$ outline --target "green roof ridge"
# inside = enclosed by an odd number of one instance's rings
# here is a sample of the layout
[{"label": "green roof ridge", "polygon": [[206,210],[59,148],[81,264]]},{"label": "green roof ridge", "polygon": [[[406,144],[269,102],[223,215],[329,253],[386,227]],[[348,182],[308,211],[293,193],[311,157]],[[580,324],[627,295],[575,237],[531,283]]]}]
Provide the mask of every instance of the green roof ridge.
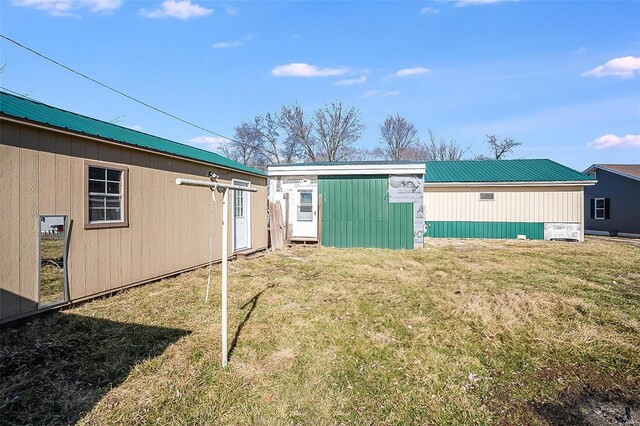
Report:
[{"label": "green roof ridge", "polygon": [[[5,115],[24,119],[88,135],[118,142],[131,146],[143,148],[167,154],[176,155],[188,159],[200,161],[219,166],[262,176],[267,176],[264,172],[245,165],[213,152],[158,136],[112,123],[60,108],[35,100],[11,94],[0,90],[0,112]],[[55,117],[60,114],[73,116],[80,120],[87,120],[98,127],[97,129],[90,129],[85,126],[89,123],[76,123],[70,126],[64,122],[70,117]],[[124,133],[118,137],[104,134],[112,132]],[[37,118],[42,115],[45,119]]]}]

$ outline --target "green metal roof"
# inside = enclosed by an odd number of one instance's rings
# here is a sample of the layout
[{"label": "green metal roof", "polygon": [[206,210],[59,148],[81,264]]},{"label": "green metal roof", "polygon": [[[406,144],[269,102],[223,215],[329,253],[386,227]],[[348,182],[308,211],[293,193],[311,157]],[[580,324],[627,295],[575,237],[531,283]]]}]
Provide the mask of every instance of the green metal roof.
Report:
[{"label": "green metal roof", "polygon": [[451,161],[428,161],[426,165],[425,182],[439,183],[456,182],[550,182],[573,181],[593,181],[593,178],[563,165],[547,159],[522,159],[518,160],[473,160]]},{"label": "green metal roof", "polygon": [[215,153],[148,134],[50,106],[39,102],[0,91],[0,114],[17,118],[26,119],[30,121],[68,130],[86,135],[93,136],[133,146],[178,156],[240,171],[265,176],[265,173],[237,162]]}]

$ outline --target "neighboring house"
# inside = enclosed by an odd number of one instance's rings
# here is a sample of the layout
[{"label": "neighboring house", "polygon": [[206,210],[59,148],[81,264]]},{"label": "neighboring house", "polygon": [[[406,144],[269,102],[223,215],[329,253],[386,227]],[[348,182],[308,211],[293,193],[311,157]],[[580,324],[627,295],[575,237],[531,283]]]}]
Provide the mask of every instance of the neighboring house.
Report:
[{"label": "neighboring house", "polygon": [[585,226],[588,233],[598,234],[621,235],[640,237],[640,164],[594,164],[584,172],[597,180],[597,184],[585,189],[585,207],[584,211],[585,219]]},{"label": "neighboring house", "polygon": [[463,238],[494,238],[511,239],[522,237],[529,239],[573,239],[582,241],[584,237],[583,210],[583,189],[596,183],[593,178],[547,159],[528,159],[524,160],[448,161],[427,161],[424,188],[425,236],[430,237]]},{"label": "neighboring house", "polygon": [[[0,92],[0,183],[2,190],[0,217],[3,250],[0,259],[0,321],[5,322],[52,308],[106,294],[204,265],[209,261],[209,239],[212,226],[215,240],[221,241],[222,196],[217,198],[212,222],[212,201],[209,189],[176,185],[175,179],[181,177],[208,181],[210,172],[217,174],[219,182],[254,186],[258,193],[235,192],[229,207],[230,217],[229,252],[262,250],[267,247],[266,174],[210,152],[60,109],[42,103]],[[64,289],[53,297],[40,281],[46,256],[57,258],[64,255]],[[65,232],[64,245],[45,237],[53,225]],[[214,243],[213,260],[221,260],[221,243]],[[49,271],[49,278],[59,272]]]},{"label": "neighboring house", "polygon": [[270,178],[269,201],[282,205],[283,221],[287,225],[289,241],[319,241],[322,245],[337,247],[368,247],[398,249],[410,249],[423,246],[422,184],[424,172],[424,162],[401,162],[365,161],[364,162],[308,163],[268,166],[268,173]]}]

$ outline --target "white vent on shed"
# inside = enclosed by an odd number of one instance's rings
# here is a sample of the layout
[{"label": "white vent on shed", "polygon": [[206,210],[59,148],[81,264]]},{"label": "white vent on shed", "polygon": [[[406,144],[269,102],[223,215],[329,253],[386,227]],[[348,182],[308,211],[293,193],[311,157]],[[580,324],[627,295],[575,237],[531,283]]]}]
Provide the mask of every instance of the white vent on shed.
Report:
[{"label": "white vent on shed", "polygon": [[486,192],[488,193],[480,193],[480,200],[483,201],[492,201],[495,199],[494,196],[496,194],[492,193],[490,193]]}]

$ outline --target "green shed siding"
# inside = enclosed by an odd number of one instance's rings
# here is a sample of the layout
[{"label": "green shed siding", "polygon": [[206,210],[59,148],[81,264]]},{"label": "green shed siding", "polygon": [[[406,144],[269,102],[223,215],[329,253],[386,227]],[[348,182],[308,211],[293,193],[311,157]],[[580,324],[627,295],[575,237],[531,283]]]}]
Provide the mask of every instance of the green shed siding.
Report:
[{"label": "green shed siding", "polygon": [[437,238],[479,238],[502,239],[515,239],[519,235],[525,235],[529,239],[544,239],[544,223],[540,222],[493,222],[459,221],[425,221],[426,229],[425,236]]},{"label": "green shed siding", "polygon": [[319,176],[318,181],[318,192],[323,198],[322,217],[322,245],[342,248],[357,247],[367,247],[401,249],[413,249],[413,205],[409,203],[389,203],[387,194],[388,184],[388,176],[382,175],[368,176]]}]

